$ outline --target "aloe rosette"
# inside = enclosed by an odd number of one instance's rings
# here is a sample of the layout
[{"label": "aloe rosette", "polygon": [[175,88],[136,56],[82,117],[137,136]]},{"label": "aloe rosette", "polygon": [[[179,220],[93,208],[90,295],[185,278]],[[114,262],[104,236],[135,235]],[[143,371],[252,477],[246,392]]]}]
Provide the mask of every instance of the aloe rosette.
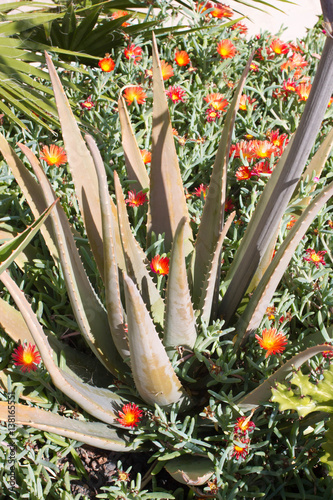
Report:
[{"label": "aloe rosette", "polygon": [[[148,190],[147,248],[158,235],[164,235],[164,248],[170,255],[170,268],[164,300],[148,269],[149,263],[145,253],[134,237],[129,221],[122,188],[116,171],[114,175],[115,203],[109,193],[104,164],[94,139],[88,135],[83,138],[50,57],[45,54],[56,101],[69,165],[88,240],[105,288],[105,304],[100,300],[88,279],[68,219],[58,201],[41,230],[55,263],[61,266],[78,328],[99,362],[99,369],[128,385],[135,385],[138,400],[152,408],[157,405],[168,411],[176,405],[185,413],[192,407],[202,407],[202,397],[189,392],[186,381],[174,365],[175,353],[180,346],[192,352],[198,352],[198,334],[200,327],[222,317],[228,327],[236,326],[235,353],[250,334],[256,330],[297,246],[318,213],[333,193],[333,182],[312,199],[306,198],[298,219],[271,262],[267,257],[275,243],[275,235],[290,200],[299,196],[298,184],[333,89],[333,40],[328,37],[315,81],[298,130],[283,154],[266,185],[224,283],[225,294],[220,301],[220,265],[223,242],[235,214],[224,220],[229,154],[234,123],[242,90],[251,59],[244,70],[226,116],[197,235],[193,237],[174,141],[156,43],[153,39],[153,119],[151,172],[147,174],[122,96],[118,104],[128,177],[141,189]],[[104,449],[128,450],[140,447],[139,441],[132,442],[119,421],[119,409],[129,401],[119,391],[93,386],[79,377],[76,353],[49,334],[45,334],[24,294],[6,271],[0,277],[15,301],[18,311],[0,298],[1,324],[13,339],[35,343],[55,386],[99,422],[77,421],[40,409],[16,404],[16,422],[60,434]],[[26,168],[4,138],[0,135],[0,148],[36,218],[49,206],[56,202],[56,196],[35,155],[24,144],[17,144],[29,161],[37,179]],[[237,403],[245,412],[270,399],[270,387],[309,358],[325,350],[333,350],[331,346],[316,346],[308,349],[288,361],[267,380]],[[322,144],[307,168],[319,175],[333,145],[333,131]],[[180,469],[192,472],[197,456],[182,456],[168,462],[168,471],[178,477]],[[206,481],[212,465],[208,458],[201,461],[195,484]],[[251,282],[256,284],[245,310],[239,317],[237,310]],[[7,403],[0,403],[0,420],[7,420]],[[11,327],[15,316],[17,328]]]}]

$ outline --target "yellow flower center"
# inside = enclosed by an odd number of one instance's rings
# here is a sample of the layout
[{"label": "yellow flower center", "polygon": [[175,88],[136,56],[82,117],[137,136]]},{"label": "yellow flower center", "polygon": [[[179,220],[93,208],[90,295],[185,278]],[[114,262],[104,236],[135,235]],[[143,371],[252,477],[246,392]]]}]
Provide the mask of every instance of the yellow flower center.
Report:
[{"label": "yellow flower center", "polygon": [[22,356],[23,362],[24,364],[29,365],[33,363],[34,358],[31,353],[32,352],[24,351]]}]

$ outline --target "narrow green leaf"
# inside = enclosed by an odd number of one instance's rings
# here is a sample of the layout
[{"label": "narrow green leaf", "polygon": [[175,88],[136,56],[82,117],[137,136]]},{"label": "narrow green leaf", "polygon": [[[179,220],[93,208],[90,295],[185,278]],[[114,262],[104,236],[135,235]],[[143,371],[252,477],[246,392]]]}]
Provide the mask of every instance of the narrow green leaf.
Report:
[{"label": "narrow green leaf", "polygon": [[153,118],[152,141],[152,158],[150,176],[150,191],[147,227],[147,237],[150,238],[153,231],[156,235],[165,233],[165,246],[166,250],[170,249],[172,241],[180,220],[185,216],[187,221],[185,228],[185,250],[186,256],[192,249],[193,237],[189,222],[189,218],[185,195],[179,168],[168,107],[155,38],[153,34]]},{"label": "narrow green leaf", "polygon": [[186,346],[193,349],[197,336],[195,317],[190,294],[187,278],[187,273],[185,260],[184,241],[184,234],[186,218],[180,219],[180,221],[174,237],[171,254],[170,267],[167,286],[166,297],[165,324],[163,342],[166,348],[173,348],[167,351],[170,358],[173,356],[174,350],[177,346]]},{"label": "narrow green leaf", "polygon": [[94,164],[88,149],[82,137],[75,117],[72,112],[66,96],[64,92],[59,78],[50,57],[45,53],[46,60],[48,67],[55,95],[68,161],[73,179],[81,213],[83,217],[86,230],[90,245],[102,278],[104,277],[102,226],[100,207],[97,176]]},{"label": "narrow green leaf", "polygon": [[115,240],[114,231],[114,222],[110,201],[110,197],[108,189],[108,184],[104,164],[96,144],[91,136],[86,135],[85,138],[94,161],[99,184],[99,189],[102,219],[104,259],[104,267],[105,297],[110,329],[114,343],[119,353],[123,359],[129,357],[128,341],[125,331],[125,326],[120,295],[120,289],[118,275],[118,268],[115,256],[113,240]]},{"label": "narrow green leaf", "polygon": [[[50,432],[99,448],[119,452],[129,451],[134,446],[129,443],[129,439],[125,434],[123,435],[118,431],[101,422],[87,422],[62,416],[52,412],[15,403],[15,421],[17,425],[25,425],[39,429],[43,431]],[[8,421],[8,406],[7,402],[0,402],[0,419],[3,421]]]},{"label": "narrow green leaf", "polygon": [[181,400],[185,394],[180,382],[174,371],[165,349],[160,339],[139,292],[132,280],[124,273],[124,284],[128,325],[128,331],[131,359],[132,372],[136,387],[143,400],[152,405],[157,404],[162,407],[166,407]]},{"label": "narrow green leaf", "polygon": [[164,303],[160,295],[152,278],[147,269],[149,265],[148,259],[136,240],[133,234],[129,223],[126,206],[118,176],[115,170],[114,175],[115,190],[117,202],[119,229],[121,236],[126,265],[126,272],[138,287],[142,295],[144,301],[148,308],[151,312],[155,322],[163,326],[164,307]]},{"label": "narrow green leaf", "polygon": [[127,173],[129,180],[135,180],[139,185],[139,189],[135,184],[130,187],[139,190],[149,189],[149,177],[138,146],[136,141],[134,132],[132,128],[130,120],[123,97],[121,96],[118,101],[118,109],[122,132],[122,144],[124,152]]},{"label": "narrow green leaf", "polygon": [[254,52],[252,52],[238,84],[236,91],[226,116],[222,134],[214,164],[201,220],[195,244],[195,251],[193,255],[192,293],[194,306],[198,307],[201,292],[207,269],[211,266],[211,262],[222,227],[224,223],[224,207],[226,198],[227,170],[229,159],[229,153],[234,125],[236,114],[238,110],[242,90],[253,58]]},{"label": "narrow green leaf", "polygon": [[259,406],[261,403],[269,401],[271,394],[271,388],[278,382],[284,381],[289,374],[294,370],[298,368],[307,360],[323,351],[333,351],[333,346],[325,345],[327,344],[311,347],[293,357],[284,364],[278,370],[255,389],[243,398],[236,405],[244,411],[248,411]]}]

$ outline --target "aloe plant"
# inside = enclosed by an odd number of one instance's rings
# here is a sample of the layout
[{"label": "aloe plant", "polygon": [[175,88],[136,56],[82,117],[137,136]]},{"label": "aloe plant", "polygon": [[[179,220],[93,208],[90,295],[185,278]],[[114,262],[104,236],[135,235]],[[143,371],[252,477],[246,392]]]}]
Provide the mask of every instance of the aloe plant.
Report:
[{"label": "aloe plant", "polygon": [[[299,128],[267,183],[225,282],[226,293],[220,302],[220,261],[223,242],[234,216],[224,219],[229,152],[234,122],[242,90],[251,59],[244,70],[226,117],[198,232],[195,238],[192,233],[173,137],[156,43],[153,39],[153,108],[152,161],[150,176],[146,172],[122,97],[118,102],[128,176],[143,189],[149,188],[147,246],[151,245],[163,232],[164,251],[170,252],[170,270],[164,299],[148,271],[148,258],[133,235],[119,178],[114,172],[115,203],[109,193],[104,165],[97,146],[91,136],[82,137],[50,57],[45,54],[58,110],[68,160],[89,243],[105,288],[105,305],[100,300],[88,279],[74,240],[72,229],[60,204],[56,205],[42,229],[42,234],[56,263],[62,267],[68,293],[80,332],[105,371],[128,387],[135,386],[136,400],[149,408],[162,408],[167,412],[177,407],[188,423],[193,408],[202,409],[205,391],[188,391],[198,368],[191,364],[191,373],[187,374],[176,368],[177,352],[184,349],[195,355],[198,364],[205,367],[205,359],[201,352],[211,339],[203,341],[199,333],[222,316],[230,332],[236,324],[235,350],[236,357],[240,346],[258,326],[297,245],[320,210],[333,193],[333,182],[312,199],[305,199],[299,218],[269,265],[263,266],[272,238],[291,198],[298,195],[298,183],[333,88],[332,41],[328,36],[314,85]],[[74,351],[44,332],[24,295],[7,271],[0,278],[13,298],[20,312],[0,299],[1,323],[13,340],[27,340],[35,343],[55,386],[99,422],[76,421],[38,409],[16,404],[16,422],[60,434],[106,449],[127,450],[140,448],[140,440],[132,442],[119,421],[119,409],[131,399],[124,392],[92,386],[77,375]],[[4,138],[0,135],[0,148],[36,218],[55,201],[56,196],[34,153],[22,144],[17,144],[29,160],[38,183]],[[237,402],[238,407],[248,412],[270,398],[270,387],[314,355],[333,347],[320,345],[308,349],[289,360],[267,380]],[[197,472],[193,473],[197,450],[194,443],[191,449],[174,452],[177,462],[168,457],[168,470],[177,477],[191,477],[189,484],[202,484],[212,474],[211,457],[203,457]],[[263,274],[244,312],[236,323],[238,306],[260,266]],[[319,173],[333,144],[332,132],[323,143],[311,167]],[[0,403],[0,420],[7,420],[7,403]],[[18,326],[13,333],[12,322],[15,316]]]}]

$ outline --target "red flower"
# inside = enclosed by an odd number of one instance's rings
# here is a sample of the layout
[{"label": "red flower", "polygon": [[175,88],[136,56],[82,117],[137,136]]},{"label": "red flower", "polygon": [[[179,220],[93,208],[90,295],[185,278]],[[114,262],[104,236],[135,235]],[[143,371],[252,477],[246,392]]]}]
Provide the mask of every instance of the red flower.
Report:
[{"label": "red flower", "polygon": [[225,211],[230,211],[234,209],[235,207],[235,205],[233,204],[231,199],[227,198],[225,202],[225,206],[224,207]]},{"label": "red flower", "polygon": [[271,50],[277,54],[284,54],[288,53],[289,49],[289,45],[283,42],[279,39],[276,39],[272,41],[270,45]]},{"label": "red flower", "polygon": [[147,200],[146,194],[141,191],[138,193],[137,194],[135,190],[128,192],[128,199],[124,201],[130,205],[128,206],[134,207],[143,205]]},{"label": "red flower", "polygon": [[205,2],[197,2],[197,11],[201,13],[205,12],[207,10],[212,8],[213,6],[212,2],[208,1],[203,1]]},{"label": "red flower", "polygon": [[333,101],[333,96],[332,96],[329,101],[328,106],[329,107],[332,105]]},{"label": "red flower", "polygon": [[262,333],[262,338],[256,334],[255,337],[258,341],[260,346],[267,351],[265,357],[267,357],[273,354],[278,354],[282,353],[285,349],[285,345],[287,344],[287,340],[284,334],[277,332],[276,328],[272,328],[268,330],[264,329]]},{"label": "red flower", "polygon": [[19,345],[13,352],[12,357],[15,362],[14,364],[20,368],[22,372],[28,371],[28,372],[37,370],[37,368],[41,361],[40,355],[35,345],[29,343],[29,345],[23,344],[25,345]]},{"label": "red flower", "polygon": [[221,4],[217,3],[214,7],[213,5],[213,9],[210,13],[211,16],[220,19],[224,17],[226,18],[230,18],[233,16],[233,12],[231,8],[230,7],[223,4]]},{"label": "red flower", "polygon": [[176,51],[174,60],[178,65],[179,66],[185,66],[190,63],[190,59],[186,51]]},{"label": "red flower", "polygon": [[310,262],[314,263],[317,269],[319,266],[319,264],[326,265],[326,263],[323,256],[328,252],[324,251],[321,251],[315,252],[315,250],[310,248],[306,250],[307,257],[304,257],[304,260]]},{"label": "red flower", "polygon": [[238,168],[235,175],[238,181],[239,180],[246,180],[250,178],[253,175],[248,166],[242,166]]},{"label": "red flower", "polygon": [[229,28],[232,30],[237,30],[241,33],[239,34],[246,34],[248,31],[248,27],[243,23],[239,21],[240,22],[238,22],[234,24]]},{"label": "red flower", "polygon": [[241,458],[245,458],[248,454],[249,450],[249,446],[250,440],[247,438],[239,438],[233,445],[233,450],[231,456],[231,457],[235,457],[236,460],[239,460]]},{"label": "red flower", "polygon": [[255,427],[255,423],[254,422],[250,420],[250,417],[246,417],[245,416],[237,418],[237,421],[234,427],[234,433],[237,434],[246,434],[247,432],[251,432],[253,431]]},{"label": "red flower", "polygon": [[45,160],[48,165],[53,166],[51,165],[59,166],[67,163],[67,156],[65,151],[63,148],[53,144],[49,146],[51,147],[45,146],[42,148],[42,152],[40,154],[40,159]]},{"label": "red flower", "polygon": [[299,97],[299,101],[307,101],[308,98],[312,87],[311,83],[308,84],[302,83],[300,85],[296,86],[296,89],[295,89]]},{"label": "red flower", "polygon": [[167,92],[166,90],[166,94],[174,103],[180,101],[185,102],[185,98],[184,97],[186,94],[186,92],[178,86],[169,86],[169,88]]},{"label": "red flower", "polygon": [[208,186],[203,184],[200,184],[200,186],[194,190],[194,195],[198,196],[196,197],[201,197],[201,195],[202,193],[205,200],[207,194]]},{"label": "red flower", "polygon": [[254,72],[258,72],[259,70],[259,66],[256,64],[252,62],[250,66],[250,69]]},{"label": "red flower", "polygon": [[165,81],[173,76],[174,76],[174,72],[172,66],[169,64],[164,60],[162,60],[161,63],[161,67],[162,77],[164,81]]},{"label": "red flower", "polygon": [[205,111],[206,115],[206,118],[207,122],[215,122],[216,119],[221,117],[221,113],[217,110],[211,107],[210,107]]},{"label": "red flower", "polygon": [[88,110],[92,109],[95,105],[91,98],[91,94],[84,102],[80,103],[81,108],[84,109],[88,109]]},{"label": "red flower", "polygon": [[142,416],[142,412],[136,404],[132,403],[128,404],[127,404],[122,407],[122,411],[118,411],[119,416],[120,417],[116,419],[119,423],[125,427],[133,427],[137,426],[137,424]]},{"label": "red flower", "polygon": [[234,157],[237,158],[241,157],[244,159],[249,160],[254,158],[254,154],[252,145],[254,141],[242,141],[238,143],[235,143],[237,144],[231,146],[230,151],[230,158],[234,153]]},{"label": "red flower", "polygon": [[[248,96],[244,94],[243,94],[240,99],[239,105],[239,109],[244,111],[248,110],[247,109],[248,104],[252,105],[253,104],[256,102],[256,99],[252,99]],[[253,109],[257,106],[255,105],[254,104]]]},{"label": "red flower", "polygon": [[274,130],[276,131],[270,131],[270,132],[266,134],[268,139],[272,143],[279,149],[279,153],[282,154],[284,147],[288,144],[289,140],[289,139],[287,134],[280,134],[279,129]]},{"label": "red flower", "polygon": [[144,103],[146,98],[146,94],[140,86],[130,86],[132,87],[127,87],[124,91],[124,96],[126,101],[128,105],[131,105],[136,99],[137,104],[142,104]]},{"label": "red flower", "polygon": [[262,174],[272,174],[272,170],[270,166],[270,162],[268,161],[261,161],[255,165],[252,171],[252,175],[256,175],[260,176]]},{"label": "red flower", "polygon": [[134,44],[129,45],[124,51],[124,54],[127,59],[131,59],[134,61],[134,65],[135,64],[142,59],[142,48],[138,46],[137,48]]},{"label": "red flower", "polygon": [[145,165],[151,162],[151,152],[148,151],[144,149],[142,150],[140,150],[140,152],[142,159]]},{"label": "red flower", "polygon": [[220,56],[224,59],[232,58],[234,57],[236,53],[236,49],[232,42],[227,39],[223,39],[225,40],[220,41],[217,46],[217,51]]},{"label": "red flower", "polygon": [[276,147],[272,143],[268,141],[264,141],[254,140],[251,145],[254,157],[259,159],[268,158],[274,153],[276,152]]},{"label": "red flower", "polygon": [[228,106],[228,102],[221,93],[212,93],[207,95],[204,99],[209,105],[212,108],[219,111],[224,111],[227,109],[224,109]]},{"label": "red flower", "polygon": [[103,72],[109,72],[113,71],[115,67],[115,63],[113,59],[108,55],[110,54],[106,54],[105,57],[106,58],[101,59],[98,63],[99,66]]},{"label": "red flower", "polygon": [[152,260],[150,265],[152,272],[156,273],[160,275],[168,275],[169,271],[169,260],[171,260],[167,257],[160,257],[160,255],[156,255]]}]

